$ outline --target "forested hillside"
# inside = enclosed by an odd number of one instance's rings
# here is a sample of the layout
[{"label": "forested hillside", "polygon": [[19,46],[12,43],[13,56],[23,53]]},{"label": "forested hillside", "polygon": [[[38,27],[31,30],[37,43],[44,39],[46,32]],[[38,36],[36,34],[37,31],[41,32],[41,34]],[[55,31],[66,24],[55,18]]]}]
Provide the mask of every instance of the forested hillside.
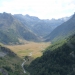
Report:
[{"label": "forested hillside", "polygon": [[31,75],[75,75],[75,35],[71,36],[67,39],[63,41],[56,43],[46,49],[47,50],[43,53],[43,57],[42,55],[41,57],[34,60],[28,67],[29,68],[27,68]]},{"label": "forested hillside", "polygon": [[0,75],[24,75],[23,70],[21,66],[21,65],[23,61],[21,58],[20,58],[13,52],[9,49],[1,45],[0,46]]}]

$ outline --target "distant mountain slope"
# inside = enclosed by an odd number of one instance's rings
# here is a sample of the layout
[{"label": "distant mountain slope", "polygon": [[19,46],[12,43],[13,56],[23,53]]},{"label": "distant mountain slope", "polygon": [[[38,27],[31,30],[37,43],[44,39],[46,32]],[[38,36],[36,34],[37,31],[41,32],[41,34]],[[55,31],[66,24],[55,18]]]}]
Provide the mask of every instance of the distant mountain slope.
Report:
[{"label": "distant mountain slope", "polygon": [[56,28],[47,36],[46,37],[46,41],[55,41],[60,40],[71,35],[75,32],[75,14],[70,18],[72,19],[70,19],[66,22],[65,22]]},{"label": "distant mountain slope", "polygon": [[60,25],[68,19],[70,19],[68,17],[59,19],[55,20],[57,19],[53,19],[49,20],[47,19],[43,20],[45,19],[42,20],[37,17],[33,16],[25,15],[25,16],[21,14],[15,14],[14,17],[18,19],[20,21],[30,29],[38,35],[43,37],[47,35],[55,28]]},{"label": "distant mountain slope", "polygon": [[29,65],[28,70],[29,71],[31,75],[75,75],[75,35],[72,36],[68,39],[65,41],[64,41],[54,44],[46,49],[46,50],[43,54],[43,56],[36,59]]},{"label": "distant mountain slope", "polygon": [[20,58],[13,52],[9,49],[1,45],[0,46],[0,75],[24,75],[23,70],[21,66],[21,65],[23,61],[21,58]]},{"label": "distant mountain slope", "polygon": [[24,39],[30,41],[38,41],[39,40],[36,34],[35,34],[31,31],[24,25],[19,21],[15,18],[14,19],[13,15],[9,14],[4,12],[5,13],[0,13],[0,42],[1,42],[5,44],[8,44],[6,43],[10,44],[14,43],[15,44],[19,44],[19,42],[20,44],[19,39]]}]

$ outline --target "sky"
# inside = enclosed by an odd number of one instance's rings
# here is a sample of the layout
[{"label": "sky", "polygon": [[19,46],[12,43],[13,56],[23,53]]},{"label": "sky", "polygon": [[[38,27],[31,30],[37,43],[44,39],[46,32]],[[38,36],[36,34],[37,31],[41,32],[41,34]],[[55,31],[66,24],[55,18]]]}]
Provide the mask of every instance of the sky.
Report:
[{"label": "sky", "polygon": [[75,0],[0,0],[0,13],[5,12],[13,14],[23,14],[24,15],[29,14],[31,16],[36,16],[40,18],[41,19],[48,19],[55,18],[56,19],[69,16],[73,15],[75,11]]}]

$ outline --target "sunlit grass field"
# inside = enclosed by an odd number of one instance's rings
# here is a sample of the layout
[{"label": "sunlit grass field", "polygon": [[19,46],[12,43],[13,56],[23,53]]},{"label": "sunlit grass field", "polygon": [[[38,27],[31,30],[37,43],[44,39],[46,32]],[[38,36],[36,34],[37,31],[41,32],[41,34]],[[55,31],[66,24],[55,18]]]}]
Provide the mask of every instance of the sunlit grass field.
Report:
[{"label": "sunlit grass field", "polygon": [[23,45],[5,45],[6,47],[10,49],[18,55],[18,56],[22,58],[31,54],[33,56],[31,57],[37,58],[35,57],[40,57],[42,55],[42,51],[46,49],[45,48],[49,46],[50,44],[50,42],[42,42],[38,43],[34,42],[29,42]]}]

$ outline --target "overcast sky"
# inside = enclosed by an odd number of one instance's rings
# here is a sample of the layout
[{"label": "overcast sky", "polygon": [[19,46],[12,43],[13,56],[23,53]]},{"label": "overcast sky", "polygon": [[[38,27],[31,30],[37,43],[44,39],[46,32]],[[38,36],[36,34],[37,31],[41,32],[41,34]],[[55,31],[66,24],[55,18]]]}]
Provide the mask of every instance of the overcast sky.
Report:
[{"label": "overcast sky", "polygon": [[24,14],[22,15],[28,14],[32,16],[36,16],[42,19],[46,19],[57,18],[55,19],[59,18],[72,15],[75,11],[75,0],[0,0],[0,13],[5,12],[13,14]]}]

